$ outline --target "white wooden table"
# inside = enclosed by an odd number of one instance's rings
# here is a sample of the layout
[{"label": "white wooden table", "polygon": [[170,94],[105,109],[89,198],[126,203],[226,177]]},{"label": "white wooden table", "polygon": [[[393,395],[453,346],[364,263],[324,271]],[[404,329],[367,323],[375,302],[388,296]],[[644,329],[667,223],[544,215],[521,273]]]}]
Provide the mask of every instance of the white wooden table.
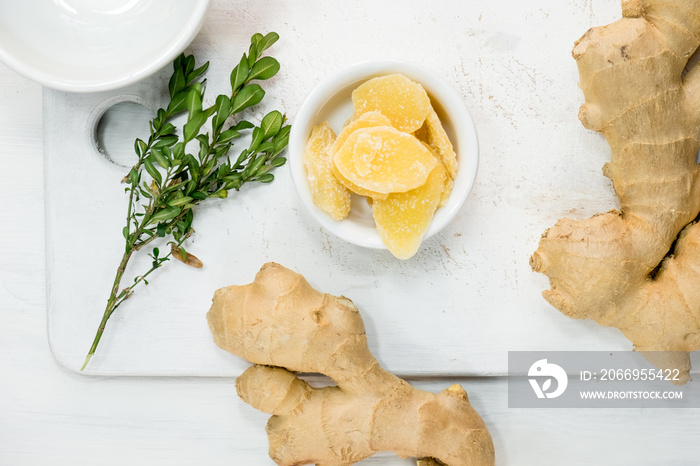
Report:
[{"label": "white wooden table", "polygon": [[[263,429],[268,416],[254,410],[237,398],[231,378],[106,378],[81,376],[59,366],[52,357],[46,334],[46,311],[42,117],[42,88],[0,64],[0,270],[0,465],[81,465],[85,464],[122,465],[168,464],[173,465],[272,465],[267,455],[267,440]],[[490,428],[495,441],[498,465],[664,465],[668,464],[691,465],[700,463],[700,410],[574,410],[521,410],[507,408],[507,380],[500,378],[458,380],[467,388],[470,398]],[[579,7],[591,25],[610,22],[620,13],[616,0],[588,0]],[[255,2],[214,2],[210,16],[218,18],[226,17],[232,9],[256,10]],[[417,387],[437,391],[456,381],[450,380],[418,380]],[[408,465],[412,462],[386,455],[367,460],[366,464]],[[305,2],[279,1],[279,8],[300,9]]]}]

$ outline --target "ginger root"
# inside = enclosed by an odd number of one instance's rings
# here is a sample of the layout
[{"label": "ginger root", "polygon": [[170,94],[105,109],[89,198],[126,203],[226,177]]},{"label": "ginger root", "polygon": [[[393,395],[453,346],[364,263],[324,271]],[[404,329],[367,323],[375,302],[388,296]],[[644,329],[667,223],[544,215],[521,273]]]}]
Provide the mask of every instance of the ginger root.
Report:
[{"label": "ginger root", "polygon": [[[268,263],[261,268],[253,283],[243,286],[230,286],[216,291],[207,319],[216,345],[255,364],[244,372],[235,382],[239,396],[258,410],[273,414],[267,425],[270,457],[279,465],[350,465],[380,451],[393,451],[403,457],[435,458],[451,466],[494,465],[494,449],[488,429],[469,402],[465,390],[457,384],[437,394],[415,389],[406,382],[383,369],[368,349],[363,321],[358,310],[349,299],[323,294],[312,288],[302,276],[274,263]],[[296,376],[294,372],[319,373],[329,376],[338,386],[313,388]]]},{"label": "ginger root", "polygon": [[688,381],[689,352],[700,348],[700,224],[696,223],[700,207],[700,170],[696,158],[700,144],[700,69],[696,66],[685,74],[684,69],[700,42],[700,0],[628,0],[622,2],[623,18],[607,26],[590,29],[575,45],[573,53],[579,68],[581,88],[586,99],[578,116],[585,127],[603,133],[611,148],[611,161],[604,166],[603,173],[611,180],[621,208],[580,221],[563,219],[545,233],[530,262],[533,269],[549,276],[551,289],[542,293],[548,301],[569,317],[594,319],[602,325],[616,327],[630,339],[637,350],[679,352],[648,357],[661,368],[672,367],[684,370],[684,380]]}]

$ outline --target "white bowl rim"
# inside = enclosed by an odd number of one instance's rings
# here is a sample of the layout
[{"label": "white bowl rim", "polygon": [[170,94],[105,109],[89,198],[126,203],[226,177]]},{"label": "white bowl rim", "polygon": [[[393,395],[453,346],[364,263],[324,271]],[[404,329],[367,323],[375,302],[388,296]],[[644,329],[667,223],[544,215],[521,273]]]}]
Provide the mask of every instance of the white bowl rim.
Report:
[{"label": "white bowl rim", "polygon": [[86,81],[76,82],[53,78],[44,70],[27,64],[14,55],[7,52],[0,42],[0,60],[10,68],[27,78],[49,88],[64,91],[86,93],[114,90],[136,82],[153,74],[173,61],[193,40],[203,25],[211,0],[197,0],[196,7],[191,13],[181,36],[180,34],[174,42],[146,67],[134,72],[126,73],[105,81]]},{"label": "white bowl rim", "polygon": [[364,79],[394,73],[401,73],[422,84],[433,98],[439,102],[445,113],[460,128],[454,131],[459,143],[458,157],[459,165],[452,192],[445,206],[439,208],[423,241],[439,232],[453,220],[466,201],[474,185],[478,171],[479,155],[478,137],[474,121],[461,96],[440,76],[417,64],[393,59],[381,59],[357,63],[334,73],[320,82],[308,95],[299,108],[292,125],[289,147],[289,163],[293,184],[303,204],[315,219],[328,231],[351,244],[372,249],[387,249],[377,231],[355,223],[348,219],[336,221],[314,205],[306,178],[306,173],[303,163],[303,153],[312,125],[320,123],[313,121],[318,109],[337,91]]}]

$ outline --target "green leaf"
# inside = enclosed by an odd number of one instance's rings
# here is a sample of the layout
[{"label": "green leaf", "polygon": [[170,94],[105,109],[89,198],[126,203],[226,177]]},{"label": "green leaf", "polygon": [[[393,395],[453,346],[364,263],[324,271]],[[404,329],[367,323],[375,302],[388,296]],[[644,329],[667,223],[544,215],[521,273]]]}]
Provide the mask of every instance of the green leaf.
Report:
[{"label": "green leaf", "polygon": [[271,160],[270,165],[275,168],[283,166],[287,161],[287,159],[283,157],[276,157]]},{"label": "green leaf", "polygon": [[157,163],[163,168],[167,170],[171,167],[169,159],[170,155],[170,151],[168,147],[164,146],[162,147],[154,147],[151,152]]},{"label": "green leaf", "polygon": [[149,223],[153,223],[167,221],[172,219],[181,213],[181,209],[177,207],[165,207],[154,214],[151,218]]},{"label": "green leaf", "polygon": [[230,173],[231,169],[230,165],[227,163],[223,163],[218,167],[217,172],[217,178],[221,179],[221,178],[225,177],[228,173]]},{"label": "green leaf", "polygon": [[280,131],[273,139],[275,146],[274,155],[279,153],[288,145],[289,139],[289,132],[290,126],[284,126]]},{"label": "green leaf", "polygon": [[136,154],[136,155],[140,157],[142,154],[139,143],[140,139],[137,138],[134,143],[134,150]]},{"label": "green leaf", "polygon": [[232,128],[230,129],[225,131],[220,134],[218,141],[220,143],[225,143],[230,141],[233,139],[238,138],[242,135],[239,132]]},{"label": "green leaf", "polygon": [[223,178],[223,181],[229,182],[234,181],[240,180],[242,178],[242,174],[239,172],[234,172],[230,174]]},{"label": "green leaf", "polygon": [[181,206],[190,202],[194,199],[188,196],[184,196],[167,202],[167,205],[174,207],[176,207]]},{"label": "green leaf", "polygon": [[185,88],[186,84],[184,71],[180,68],[178,68],[171,77],[169,83],[169,93],[171,100],[177,94]]},{"label": "green leaf", "polygon": [[190,90],[189,89],[185,89],[178,92],[173,98],[172,96],[171,101],[168,106],[168,112],[171,114],[175,114],[181,112],[187,108],[187,98],[189,94]]},{"label": "green leaf", "polygon": [[137,139],[136,142],[138,144],[140,152],[136,152],[140,155],[138,156],[143,156],[147,152],[148,146],[143,140],[139,139]]},{"label": "green leaf", "polygon": [[238,131],[243,131],[241,130],[249,129],[255,127],[255,125],[254,124],[250,122],[245,120],[242,120],[236,124],[233,128],[234,129]]},{"label": "green leaf", "polygon": [[178,142],[178,137],[175,135],[171,135],[167,136],[161,136],[153,146],[155,148],[164,147],[170,147],[174,145],[174,144]]},{"label": "green leaf", "polygon": [[198,180],[201,173],[199,162],[191,154],[187,154],[185,159],[189,167],[193,180]]},{"label": "green leaf", "polygon": [[201,84],[196,82],[190,89],[187,95],[186,103],[186,107],[189,113],[188,119],[190,119],[194,116],[202,112],[202,101]]},{"label": "green leaf", "polygon": [[185,57],[185,66],[184,75],[186,76],[194,70],[195,63],[195,59],[193,55],[189,55]]},{"label": "green leaf", "polygon": [[263,35],[259,33],[255,33],[251,38],[251,43],[256,45],[257,46],[264,38],[264,36]]},{"label": "green leaf", "polygon": [[256,179],[254,180],[263,183],[269,183],[273,181],[274,179],[274,175],[269,173],[267,173],[260,176]]},{"label": "green leaf", "polygon": [[185,145],[183,142],[178,142],[178,143],[174,145],[172,150],[173,158],[176,159],[183,159],[184,155],[184,151]]},{"label": "green leaf", "polygon": [[256,151],[259,146],[262,142],[264,137],[264,133],[262,129],[258,127],[257,127],[253,129],[252,138],[249,148],[250,152]]},{"label": "green leaf", "polygon": [[129,173],[129,181],[131,184],[138,185],[139,181],[138,171],[134,168],[132,168]]},{"label": "green leaf", "polygon": [[275,43],[279,39],[279,35],[274,32],[269,32],[257,45],[258,49],[260,53],[266,50]]},{"label": "green leaf", "polygon": [[184,53],[181,53],[173,62],[173,68],[174,72],[181,68],[182,67],[181,65],[185,57]]},{"label": "green leaf", "polygon": [[234,180],[236,181],[233,181],[226,183],[225,188],[228,189],[232,189],[239,190],[242,184],[243,183],[239,180]]},{"label": "green leaf", "polygon": [[245,82],[248,75],[249,69],[247,57],[244,53],[241,60],[237,66],[232,71],[230,80],[232,89],[234,93]]},{"label": "green leaf", "polygon": [[260,55],[257,49],[257,48],[256,44],[252,43],[251,44],[249,48],[248,59],[248,64],[249,68],[253,66],[256,60],[258,59]]},{"label": "green leaf", "polygon": [[156,233],[158,237],[165,237],[166,233],[166,225],[163,223],[159,223],[157,226]]},{"label": "green leaf", "polygon": [[254,84],[243,87],[234,99],[232,107],[231,113],[237,113],[260,102],[264,98],[265,93],[261,87],[257,84]]},{"label": "green leaf", "polygon": [[198,135],[199,131],[206,121],[207,117],[205,113],[200,112],[195,114],[190,114],[189,120],[184,126],[183,130],[185,143],[191,141],[194,137]]},{"label": "green leaf", "polygon": [[217,160],[212,158],[205,166],[203,170],[204,175],[206,175],[210,173],[217,161],[215,161]]},{"label": "green leaf", "polygon": [[267,157],[264,155],[259,155],[255,160],[251,166],[250,169],[252,173],[257,173],[267,160]]},{"label": "green leaf", "polygon": [[215,148],[214,153],[214,158],[218,160],[220,158],[226,154],[227,154],[230,149],[231,145],[229,144],[223,144],[225,145],[220,145]]},{"label": "green leaf", "polygon": [[159,108],[157,112],[157,117],[153,120],[155,129],[159,131],[161,127],[165,121],[166,117],[166,113],[164,109],[160,108]]},{"label": "green leaf", "polygon": [[198,155],[200,161],[204,160],[204,159],[207,155],[209,153],[209,149],[208,138],[203,135],[200,135],[196,138],[199,140],[200,144],[200,149]]},{"label": "green leaf", "polygon": [[200,146],[206,147],[204,148],[208,150],[209,144],[209,139],[208,134],[198,134],[195,139],[200,143]]},{"label": "green leaf", "polygon": [[170,123],[166,123],[160,130],[160,134],[161,136],[165,136],[170,135],[176,131],[176,129],[174,125]]},{"label": "green leaf", "polygon": [[275,156],[282,152],[288,144],[288,137],[287,139],[275,141],[275,148],[272,154],[274,156]]},{"label": "green leaf", "polygon": [[255,79],[264,80],[268,79],[272,77],[279,71],[280,67],[279,62],[275,59],[271,57],[263,57],[253,65],[250,71],[248,78],[246,82],[249,82]]},{"label": "green leaf", "polygon": [[273,142],[271,141],[266,141],[259,145],[256,150],[261,153],[270,153],[274,151],[275,147]]},{"label": "green leaf", "polygon": [[289,125],[282,127],[280,131],[277,134],[275,138],[281,138],[289,135],[291,130],[291,126]]},{"label": "green leaf", "polygon": [[185,219],[185,224],[186,228],[184,229],[184,233],[185,232],[190,229],[193,221],[194,214],[192,210],[191,209],[187,211],[184,221]]},{"label": "green leaf", "polygon": [[200,191],[196,191],[190,194],[193,199],[202,200],[206,199],[208,197],[207,194],[204,193]]},{"label": "green leaf", "polygon": [[189,180],[187,183],[186,188],[184,191],[185,194],[189,194],[190,193],[195,189],[196,185],[197,184],[193,181],[195,180]]},{"label": "green leaf", "polygon": [[147,172],[151,175],[158,185],[161,185],[162,181],[162,177],[160,173],[155,167],[150,160],[146,159],[145,159],[143,163]]},{"label": "green leaf", "polygon": [[231,108],[231,100],[227,96],[223,95],[219,95],[216,100],[215,106],[216,110],[216,114],[213,119],[212,124],[215,131],[219,131],[224,124],[227,118],[229,117]]},{"label": "green leaf", "polygon": [[209,62],[206,62],[205,64],[189,73],[186,78],[187,82],[190,83],[206,72],[209,66]]},{"label": "green leaf", "polygon": [[159,248],[155,247],[154,246],[152,253],[153,253],[153,257],[156,258],[159,256]]},{"label": "green leaf", "polygon": [[124,237],[128,242],[130,233],[129,226],[125,226],[122,232]]},{"label": "green leaf", "polygon": [[235,167],[239,167],[247,158],[250,153],[248,150],[243,150],[239,156],[236,162]]},{"label": "green leaf", "polygon": [[284,119],[283,115],[278,111],[275,110],[269,113],[263,118],[261,122],[260,127],[264,133],[263,139],[267,139],[276,135],[280,130],[282,126]]}]

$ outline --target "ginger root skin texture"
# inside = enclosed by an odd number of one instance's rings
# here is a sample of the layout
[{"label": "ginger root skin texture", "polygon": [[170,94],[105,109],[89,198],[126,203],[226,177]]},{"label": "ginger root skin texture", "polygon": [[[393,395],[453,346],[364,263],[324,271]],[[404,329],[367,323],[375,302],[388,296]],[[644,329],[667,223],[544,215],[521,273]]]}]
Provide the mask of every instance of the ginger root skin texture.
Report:
[{"label": "ginger root skin texture", "polygon": [[611,180],[621,208],[584,220],[562,219],[542,235],[539,247],[530,260],[533,269],[549,276],[551,289],[543,293],[546,300],[566,315],[580,319],[593,319],[602,325],[619,328],[638,350],[669,352],[648,356],[653,363],[663,368],[680,368],[687,382],[690,365],[688,352],[700,349],[700,226],[697,222],[700,209],[700,169],[697,162],[700,128],[700,69],[697,65],[688,72],[685,67],[700,43],[700,0],[630,0],[622,2],[623,18],[607,26],[592,28],[575,44],[573,55],[578,65],[585,102],[580,109],[579,118],[585,127],[603,134],[611,147],[611,160],[603,168],[603,173]]},{"label": "ginger root skin texture", "polygon": [[[446,464],[452,466],[485,466],[494,464],[494,447],[486,425],[468,401],[466,390],[456,384],[436,394],[416,389],[381,367],[368,348],[364,325],[358,310],[349,299],[318,292],[300,275],[273,262],[263,266],[250,285],[225,287],[216,291],[207,319],[216,345],[255,364],[244,372],[235,382],[239,396],[255,408],[273,415],[267,425],[270,457],[278,464],[288,466],[310,464],[329,466],[351,465],[380,451],[392,451],[402,457],[421,457],[424,464]],[[297,372],[325,374],[338,385],[315,388],[296,376]]]}]

